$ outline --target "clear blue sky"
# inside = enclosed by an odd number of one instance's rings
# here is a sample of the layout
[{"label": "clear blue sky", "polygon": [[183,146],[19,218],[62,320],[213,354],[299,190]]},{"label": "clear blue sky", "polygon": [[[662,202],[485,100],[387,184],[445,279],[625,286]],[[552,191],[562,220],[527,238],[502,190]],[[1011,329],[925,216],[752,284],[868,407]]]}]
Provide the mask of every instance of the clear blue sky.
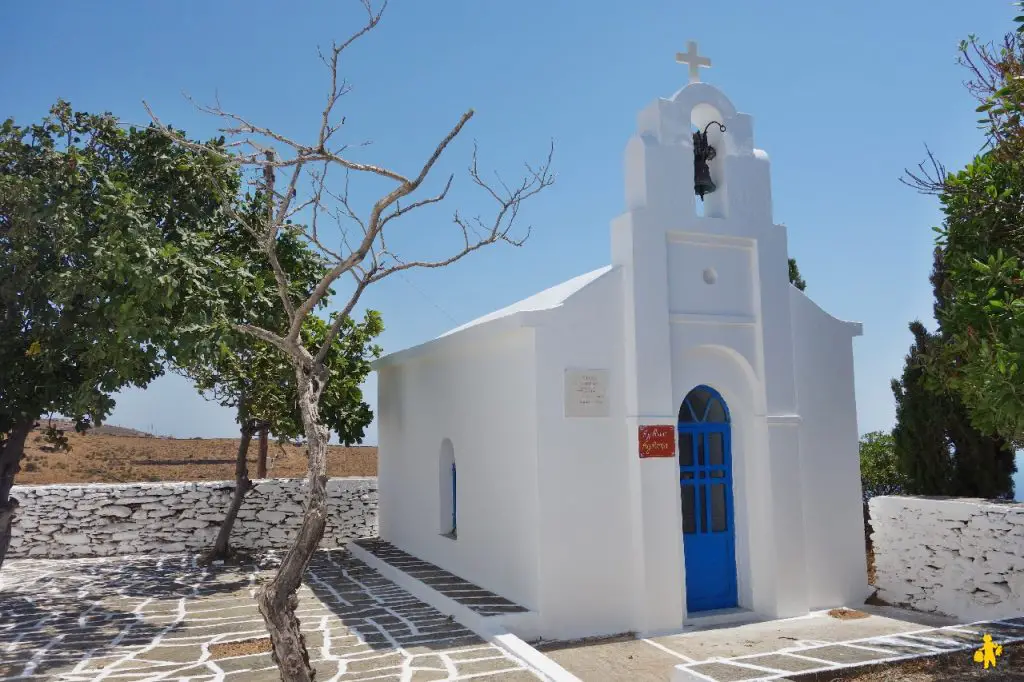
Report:
[{"label": "clear blue sky", "polygon": [[[551,137],[556,143],[557,184],[528,206],[524,216],[533,226],[533,236],[523,248],[498,247],[442,272],[418,272],[383,283],[363,300],[384,314],[383,344],[389,352],[430,339],[454,326],[610,261],[609,221],[623,210],[623,152],[639,110],[658,97],[668,97],[687,81],[673,54],[694,38],[714,65],[702,78],[722,88],[741,110],[754,115],[756,144],[772,158],[775,221],[788,225],[791,254],[797,258],[811,297],[837,317],[864,322],[864,336],[855,342],[860,431],[891,428],[894,408],[888,381],[899,373],[910,341],[907,323],[914,318],[930,319],[929,267],[937,204],[898,183],[902,169],[923,159],[925,142],[952,168],[966,162],[979,146],[973,103],[960,84],[966,75],[955,63],[957,42],[971,33],[995,40],[1012,27],[1010,0],[929,0],[847,3],[794,0],[785,2],[551,1],[393,0],[379,28],[350,52],[343,69],[354,89],[342,103],[350,141],[374,140],[355,155],[412,173],[464,109],[474,106],[477,115],[440,170],[464,170],[473,138],[480,142],[483,166],[515,174],[522,160],[538,160]],[[85,110],[109,110],[129,121],[147,122],[140,100],[146,99],[163,118],[199,137],[213,132],[215,120],[190,108],[183,91],[206,103],[218,95],[223,106],[300,138],[312,136],[326,80],[315,47],[348,35],[360,19],[355,0],[300,3],[119,2],[8,3],[0,33],[9,63],[0,75],[0,114],[24,121],[40,118],[58,96]],[[232,412],[201,401],[184,381],[173,376],[120,396],[111,422],[178,436],[230,436],[236,433]],[[451,207],[480,208],[462,175],[445,210],[403,224],[399,243],[407,253],[439,253]]]}]

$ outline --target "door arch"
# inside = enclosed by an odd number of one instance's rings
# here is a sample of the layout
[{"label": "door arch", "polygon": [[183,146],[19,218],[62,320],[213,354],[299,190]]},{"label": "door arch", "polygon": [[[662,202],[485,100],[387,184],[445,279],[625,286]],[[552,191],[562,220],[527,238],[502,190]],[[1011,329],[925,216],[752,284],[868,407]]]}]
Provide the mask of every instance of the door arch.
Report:
[{"label": "door arch", "polygon": [[692,612],[735,607],[737,603],[737,584],[730,415],[726,403],[720,394],[709,386],[701,385],[691,390],[681,404],[678,420],[681,509],[687,611]]}]

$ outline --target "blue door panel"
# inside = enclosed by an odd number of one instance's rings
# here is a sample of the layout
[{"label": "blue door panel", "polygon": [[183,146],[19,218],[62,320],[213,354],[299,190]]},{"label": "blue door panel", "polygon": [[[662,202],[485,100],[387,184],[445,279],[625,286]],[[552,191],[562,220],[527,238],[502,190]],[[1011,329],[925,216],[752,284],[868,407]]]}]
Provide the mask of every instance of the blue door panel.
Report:
[{"label": "blue door panel", "polygon": [[730,426],[725,403],[717,393],[706,387],[699,387],[689,394],[680,411],[679,432],[679,450],[681,506],[687,603],[689,612],[733,607],[737,605],[737,593]]}]

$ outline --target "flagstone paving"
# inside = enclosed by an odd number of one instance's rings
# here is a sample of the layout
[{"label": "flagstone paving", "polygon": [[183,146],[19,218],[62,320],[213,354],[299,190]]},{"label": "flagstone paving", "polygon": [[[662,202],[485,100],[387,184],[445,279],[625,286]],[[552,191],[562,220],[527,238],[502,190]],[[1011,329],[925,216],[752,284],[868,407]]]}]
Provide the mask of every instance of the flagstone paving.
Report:
[{"label": "flagstone paving", "polygon": [[837,671],[858,665],[900,661],[908,659],[962,651],[964,656],[973,657],[973,651],[980,647],[985,634],[990,634],[995,643],[1004,644],[1024,641],[1024,618],[1004,621],[986,621],[968,624],[914,630],[907,632],[835,642],[821,641],[805,641],[774,652],[768,656],[756,654],[717,659],[712,661],[687,663],[682,667],[695,680],[707,680],[711,682],[730,682],[736,680],[782,680],[799,673]]},{"label": "flagstone paving", "polygon": [[683,666],[687,679],[714,682],[782,680],[804,673],[844,670],[856,665],[893,661],[957,651],[969,656],[981,645],[984,634],[989,633],[997,643],[1024,641],[1024,618],[959,625],[950,619],[889,608],[873,609],[874,613],[864,619],[842,620],[820,613],[801,618],[702,629],[698,627],[683,633],[645,639],[622,637],[602,641],[571,643],[546,643],[538,646],[544,654],[581,679],[614,682],[652,682],[673,679],[676,666]]},{"label": "flagstone paving", "polygon": [[[0,568],[0,680],[51,680],[55,682],[181,680],[199,682],[233,680],[277,682],[279,677],[268,653],[254,653],[243,644],[230,644],[267,636],[253,597],[260,582],[271,577],[276,560],[270,555],[249,566],[201,566],[189,555],[65,560],[9,560]],[[316,553],[299,594],[298,614],[319,680],[399,680],[406,682],[467,679],[512,682],[541,679],[535,672],[451,619],[419,601],[341,549]]]},{"label": "flagstone paving", "polygon": [[388,542],[376,538],[355,540],[355,543],[381,560],[483,616],[492,616],[504,614],[527,612],[526,608],[476,585],[439,567],[400,550]]}]

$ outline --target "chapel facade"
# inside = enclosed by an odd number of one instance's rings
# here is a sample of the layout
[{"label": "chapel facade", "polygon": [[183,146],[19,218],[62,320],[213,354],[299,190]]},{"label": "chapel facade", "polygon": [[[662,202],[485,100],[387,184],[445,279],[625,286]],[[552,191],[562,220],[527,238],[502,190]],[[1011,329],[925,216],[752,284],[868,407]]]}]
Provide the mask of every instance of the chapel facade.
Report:
[{"label": "chapel facade", "polygon": [[[380,539],[527,608],[507,623],[520,636],[560,639],[628,632],[651,634],[678,631],[687,622],[734,613],[789,618],[820,608],[860,604],[868,594],[860,488],[852,342],[862,327],[831,317],[788,281],[787,228],[773,222],[769,159],[754,143],[753,121],[716,88],[697,79],[691,66],[691,82],[668,99],[658,99],[639,113],[637,131],[625,146],[625,212],[611,224],[611,263],[412,348],[388,355],[378,363]],[[709,174],[714,190],[697,197],[703,174]]]}]

